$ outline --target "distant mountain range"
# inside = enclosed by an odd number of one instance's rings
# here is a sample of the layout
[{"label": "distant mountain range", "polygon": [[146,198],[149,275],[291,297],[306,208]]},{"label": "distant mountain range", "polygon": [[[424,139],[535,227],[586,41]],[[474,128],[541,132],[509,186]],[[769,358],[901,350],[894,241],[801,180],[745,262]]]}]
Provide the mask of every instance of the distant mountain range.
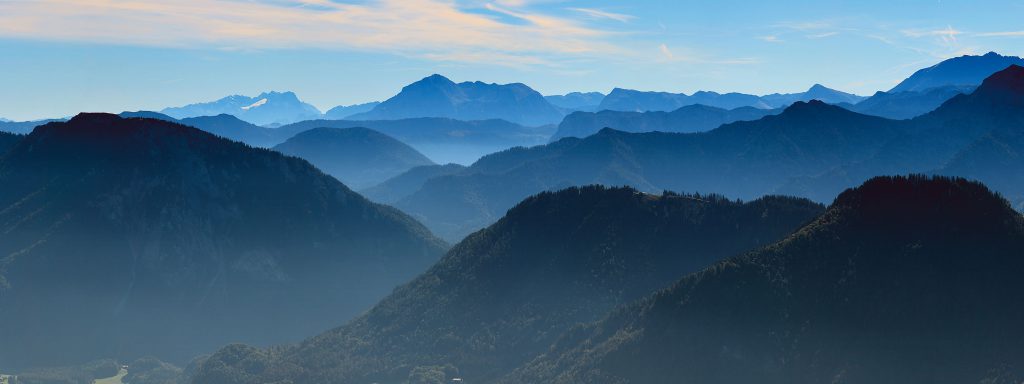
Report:
[{"label": "distant mountain range", "polygon": [[635,112],[656,111],[673,111],[681,107],[698,104],[725,109],[734,109],[742,107],[753,107],[763,109],[773,109],[787,106],[795,102],[817,100],[832,104],[841,103],[855,104],[865,98],[831,89],[815,83],[807,92],[788,94],[775,94],[760,96],[738,93],[720,93],[704,91],[697,92],[691,95],[662,92],[648,92],[616,88],[603,99],[597,110],[631,111]]},{"label": "distant mountain range", "polygon": [[770,110],[751,107],[742,107],[730,110],[696,104],[678,108],[671,112],[656,111],[648,112],[630,112],[606,110],[598,112],[574,112],[563,119],[550,141],[555,141],[567,137],[583,138],[596,133],[603,128],[611,128],[625,132],[676,132],[687,133],[707,131],[728,123],[739,121],[756,120],[768,115],[780,113],[781,109]]},{"label": "distant mountain range", "polygon": [[1024,148],[1014,147],[1019,142],[1013,138],[1021,134],[1024,123],[1024,67],[1014,65],[989,77],[971,94],[958,94],[934,111],[911,120],[901,121],[903,133],[887,143],[868,158],[856,163],[847,164],[821,175],[797,178],[779,188],[777,192],[806,196],[818,200],[829,199],[849,185],[860,183],[875,175],[914,172],[938,173],[974,178],[989,184],[1020,207],[1024,202],[1024,184],[1014,183],[1015,173],[1002,176],[991,173],[996,169],[1005,169],[1010,164],[1020,164],[1018,155]]},{"label": "distant mountain range", "polygon": [[273,128],[262,127],[246,122],[227,114],[181,119],[175,119],[158,112],[122,112],[123,117],[144,117],[174,122],[195,127],[219,136],[258,147],[269,148],[280,144],[299,133],[316,128],[369,128],[395,138],[431,158],[443,163],[454,162],[469,164],[487,154],[518,146],[531,146],[545,143],[555,129],[555,126],[527,127],[501,120],[463,121],[444,118],[421,118],[397,120],[364,121],[342,120],[309,120]]},{"label": "distant mountain range", "polygon": [[509,208],[527,196],[543,191],[588,184],[629,185],[644,191],[709,189],[723,191],[733,197],[754,198],[771,192],[798,175],[819,175],[842,165],[867,159],[887,142],[904,132],[897,122],[876,117],[857,114],[838,107],[815,101],[808,103],[799,102],[777,115],[767,116],[759,120],[733,123],[704,133],[628,133],[606,128],[584,139],[566,138],[544,146],[512,149],[486,156],[459,174],[437,177],[426,181],[418,191],[396,202],[395,206],[416,217],[441,237],[453,241],[493,222]]},{"label": "distant mountain range", "polygon": [[426,117],[437,117],[464,120],[477,120],[500,119],[524,125],[535,126],[558,123],[563,116],[562,112],[550,103],[539,93],[521,83],[499,85],[480,82],[470,82],[456,83],[440,75],[435,74],[403,87],[400,93],[376,106],[371,111],[348,117],[355,120],[389,120]]},{"label": "distant mountain range", "polygon": [[890,90],[888,93],[911,92],[923,92],[937,87],[956,86],[977,86],[987,77],[1012,65],[1024,66],[1024,59],[1013,56],[1002,56],[992,51],[982,56],[966,55],[946,60],[930,67],[919,70]]},{"label": "distant mountain range", "polygon": [[321,118],[321,113],[317,108],[301,101],[293,92],[266,92],[254,97],[242,96],[238,95],[230,96],[211,102],[200,103],[177,107],[166,108],[159,112],[177,119],[204,116],[214,116],[222,114],[232,115],[242,120],[258,125],[285,124],[300,121]]},{"label": "distant mountain range", "polygon": [[948,85],[931,88],[923,91],[907,91],[891,93],[883,92],[878,92],[865,100],[853,105],[843,105],[848,109],[861,113],[894,119],[907,119],[916,117],[932,111],[939,107],[943,103],[957,95],[972,92],[976,86],[964,85],[965,86]]},{"label": "distant mountain range", "polygon": [[465,239],[428,271],[396,291],[359,319],[292,347],[270,352],[236,345],[220,350],[199,366],[194,383],[221,383],[226,376],[236,383],[263,383],[287,380],[305,383],[369,382],[417,382],[416,377],[435,377],[434,382],[449,382],[457,376],[473,382],[492,382],[544,351],[577,324],[595,321],[617,306],[632,301],[727,256],[773,242],[822,213],[822,206],[800,199],[772,197],[745,203],[732,202],[713,195],[648,195],[626,188],[584,187],[543,194],[524,200],[494,225]]},{"label": "distant mountain range", "polygon": [[50,122],[65,121],[62,119],[44,119],[46,120],[25,121],[21,122],[9,121],[0,121],[0,132],[4,132],[18,134],[29,134],[36,126],[43,125]]},{"label": "distant mountain range", "polygon": [[[583,139],[567,138],[539,147],[514,149],[489,155],[457,174],[429,178],[418,191],[397,201],[394,205],[420,219],[442,237],[453,241],[492,222],[518,201],[537,192],[585,184],[629,185],[644,191],[711,189],[739,198],[753,198],[770,193],[783,193],[828,202],[844,189],[880,174],[939,171],[959,153],[990,133],[1019,131],[1024,124],[1024,109],[1019,104],[1024,95],[1022,67],[1011,67],[992,76],[971,95],[958,95],[933,112],[911,120],[898,121],[860,114],[820,102],[798,102],[779,114],[752,121],[735,122],[704,133],[629,133],[608,129]],[[1024,185],[998,189],[1016,203],[1024,201]],[[1007,157],[1002,161],[1013,161],[1012,152],[1002,151]]]},{"label": "distant mountain range", "polygon": [[190,127],[154,119],[121,117],[105,114],[81,114],[68,121],[41,125],[0,156],[0,241],[0,341],[0,359],[6,368],[57,365],[113,356],[126,359],[154,355],[180,363],[228,342],[243,341],[258,344],[289,342],[347,320],[437,260],[447,246],[414,220],[395,209],[370,202],[302,160],[220,138]]},{"label": "distant mountain range", "polygon": [[316,128],[299,133],[273,149],[279,152],[305,159],[325,172],[335,177],[354,190],[373,186],[416,167],[434,165],[432,161],[411,147],[389,136],[367,128]]},{"label": "distant mountain range", "polygon": [[324,113],[323,118],[331,120],[339,120],[348,118],[353,115],[370,111],[375,107],[381,103],[379,102],[371,102],[369,103],[357,104],[345,106],[337,106]]},{"label": "distant mountain range", "polygon": [[1024,269],[1024,219],[1003,200],[981,185],[957,179],[875,178],[860,187],[842,193],[824,215],[791,236],[771,246],[725,260],[630,305],[619,308],[600,321],[573,329],[548,351],[500,383],[667,383],[694,382],[719,383],[1017,383],[1024,379],[1024,345],[1008,341],[1024,339],[1024,308],[1024,281],[1019,278]]},{"label": "distant mountain range", "polygon": [[277,136],[286,138],[303,131],[318,127],[341,128],[363,127],[369,128],[395,138],[411,146],[435,162],[470,164],[484,155],[514,147],[544,144],[555,130],[555,126],[530,127],[501,120],[485,120],[465,121],[446,118],[410,118],[397,120],[311,120],[283,126],[272,130]]},{"label": "distant mountain range", "polygon": [[602,92],[573,92],[563,95],[556,95],[544,96],[546,100],[557,107],[570,111],[595,111],[601,103],[605,96]]},{"label": "distant mountain range", "polygon": [[[399,175],[393,177],[374,186],[358,191],[364,196],[373,201],[385,204],[393,204],[399,200],[414,193],[428,180],[432,178],[460,173],[466,169],[466,167],[458,164],[449,163],[444,165],[427,165],[415,167]],[[16,140],[16,137],[10,140]]]}]

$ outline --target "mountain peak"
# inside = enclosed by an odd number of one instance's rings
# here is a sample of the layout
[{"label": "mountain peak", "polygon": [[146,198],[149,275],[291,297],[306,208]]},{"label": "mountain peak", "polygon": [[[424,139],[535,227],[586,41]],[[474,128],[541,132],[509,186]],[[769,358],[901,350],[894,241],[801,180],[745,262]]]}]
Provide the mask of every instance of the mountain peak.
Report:
[{"label": "mountain peak", "polygon": [[842,211],[856,216],[859,220],[887,227],[907,225],[919,226],[931,223],[967,227],[973,227],[1002,224],[1002,218],[1019,216],[1005,199],[1001,198],[982,184],[964,179],[939,176],[911,175],[907,176],[888,176],[872,178],[858,187],[846,190],[838,196],[830,209]]},{"label": "mountain peak", "polygon": [[433,74],[426,77],[415,83],[422,83],[443,84],[447,84],[449,83],[454,84],[454,82],[448,78],[442,75],[438,74]]},{"label": "mountain peak", "polygon": [[817,111],[826,109],[837,108],[821,101],[816,99],[805,101],[799,101],[795,102],[788,107],[783,111],[783,114],[787,114],[800,112],[813,111]]},{"label": "mountain peak", "polygon": [[123,119],[119,116],[114,114],[98,112],[84,112],[76,115],[67,122],[72,123],[107,123],[117,121]]}]

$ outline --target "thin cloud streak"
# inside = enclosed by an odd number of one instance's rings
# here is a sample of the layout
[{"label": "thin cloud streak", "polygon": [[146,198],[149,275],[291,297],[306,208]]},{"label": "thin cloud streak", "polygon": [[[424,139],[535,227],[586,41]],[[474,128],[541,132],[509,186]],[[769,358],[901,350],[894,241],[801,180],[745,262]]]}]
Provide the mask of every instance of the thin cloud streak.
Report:
[{"label": "thin cloud streak", "polygon": [[551,56],[597,56],[614,54],[622,50],[608,40],[610,34],[566,18],[515,10],[487,3],[486,10],[519,19],[521,23],[506,23],[485,14],[467,12],[449,0],[383,0],[365,4],[345,4],[324,0],[277,1],[207,0],[177,0],[173,2],[111,0],[39,0],[28,2],[0,2],[0,36],[9,38],[187,48],[204,46],[222,49],[285,49],[304,48],[382,52],[434,59],[506,62],[514,56],[518,63],[541,63]]},{"label": "thin cloud streak", "polygon": [[994,32],[978,33],[974,36],[987,37],[1024,37],[1024,31],[1005,31],[1001,32]]},{"label": "thin cloud streak", "polygon": [[625,14],[608,12],[596,9],[584,8],[568,8],[566,9],[583,14],[595,19],[608,19],[625,23],[635,19],[635,16]]}]

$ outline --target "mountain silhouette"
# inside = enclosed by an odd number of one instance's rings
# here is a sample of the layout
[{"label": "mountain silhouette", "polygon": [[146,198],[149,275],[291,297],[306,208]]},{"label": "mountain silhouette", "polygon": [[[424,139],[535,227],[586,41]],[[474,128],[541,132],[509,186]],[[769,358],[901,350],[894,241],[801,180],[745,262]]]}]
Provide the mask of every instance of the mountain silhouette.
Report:
[{"label": "mountain silhouette", "polygon": [[46,120],[22,121],[0,121],[0,132],[19,134],[29,134],[35,127],[52,122],[64,121],[61,119],[44,119]]},{"label": "mountain silhouette", "polygon": [[820,214],[822,207],[801,199],[772,197],[745,203],[729,201],[713,195],[647,195],[628,188],[609,188],[593,186],[540,194],[521,202],[496,224],[465,239],[432,268],[392,294],[359,319],[281,351],[263,351],[237,346],[221,349],[200,366],[194,383],[214,383],[229,377],[239,383],[260,383],[287,380],[306,383],[351,382],[403,382],[424,371],[440,373],[443,381],[451,381],[455,372],[476,382],[491,382],[547,349],[558,336],[580,322],[592,322],[617,305],[628,302],[726,256],[772,242]]},{"label": "mountain silhouette", "polygon": [[595,111],[598,107],[605,96],[602,92],[572,92],[564,95],[554,95],[544,96],[547,101],[553,105],[560,108],[571,111]]},{"label": "mountain silhouette", "polygon": [[192,104],[179,107],[164,108],[161,113],[177,119],[204,116],[214,116],[222,114],[232,115],[242,120],[258,125],[285,124],[312,119],[316,119],[322,117],[320,111],[311,105],[303,102],[292,92],[272,92],[263,93],[255,97],[235,95],[222,98],[216,101]]},{"label": "mountain silhouette", "polygon": [[375,107],[381,103],[376,101],[367,103],[348,105],[349,106],[341,105],[337,106],[325,112],[323,117],[324,119],[337,120],[345,119],[353,115],[370,111]]},{"label": "mountain silhouette", "polygon": [[630,112],[606,110],[598,112],[574,112],[563,119],[550,141],[556,141],[565,137],[585,137],[596,133],[603,128],[611,128],[625,132],[701,132],[713,129],[725,124],[737,121],[756,120],[767,115],[781,112],[781,110],[770,110],[751,107],[742,107],[729,110],[696,104],[678,108],[671,112]]},{"label": "mountain silhouette", "polygon": [[928,90],[932,88],[946,86],[976,86],[989,76],[1012,65],[1024,66],[1024,59],[1013,56],[1002,56],[992,51],[982,56],[966,55],[945,60],[933,66],[919,70],[890,90],[889,93],[912,91],[919,92]]},{"label": "mountain silhouette", "polygon": [[[544,146],[509,150],[483,157],[466,170],[458,174],[427,179],[416,193],[395,202],[395,206],[419,219],[441,237],[453,241],[492,222],[522,198],[541,191],[588,184],[629,185],[644,191],[711,189],[736,198],[752,198],[773,193],[806,197],[826,203],[845,189],[860,184],[876,175],[939,172],[959,153],[992,132],[1002,132],[1005,138],[1024,127],[1023,93],[1019,84],[1024,78],[1021,67],[1013,66],[991,76],[971,94],[957,95],[932,112],[910,120],[893,120],[860,114],[817,101],[795,103],[781,113],[752,121],[735,122],[704,133],[629,133],[606,129],[584,139],[566,138]],[[1015,196],[1024,196],[1024,184],[993,182],[998,191],[1020,203]],[[980,175],[953,174],[974,179]]]},{"label": "mountain silhouette", "polygon": [[425,165],[412,168],[377,185],[358,191],[364,196],[373,201],[385,204],[391,204],[416,192],[429,179],[441,176],[456,174],[465,170],[465,166],[450,163],[443,165]]},{"label": "mountain silhouette", "polygon": [[975,86],[965,86],[950,85],[934,87],[923,91],[905,91],[892,93],[884,92],[879,92],[865,100],[847,107],[850,110],[865,114],[895,119],[910,119],[935,110],[945,102],[957,95],[961,94],[970,93],[974,90]]},{"label": "mountain silhouette", "polygon": [[371,111],[348,117],[355,120],[389,120],[424,117],[439,117],[463,120],[477,120],[500,119],[525,125],[535,126],[558,123],[563,116],[562,112],[550,103],[539,93],[521,83],[499,85],[480,82],[455,83],[443,76],[435,74],[403,87],[400,93],[376,106]]},{"label": "mountain silhouette", "polygon": [[396,120],[313,120],[286,125],[272,130],[281,141],[309,129],[325,127],[338,128],[366,127],[395,138],[409,145],[437,162],[446,163],[454,162],[468,164],[487,154],[518,146],[532,146],[546,143],[548,138],[555,131],[555,126],[529,127],[503,120],[483,120],[465,121],[448,118],[411,118]]},{"label": "mountain silhouette", "polygon": [[51,366],[110,356],[128,360],[151,354],[178,363],[229,342],[244,340],[256,344],[287,342],[340,323],[370,306],[396,285],[417,274],[434,262],[446,246],[416,221],[394,209],[370,202],[303,160],[229,141],[187,126],[153,119],[120,117],[107,114],[80,114],[69,121],[40,126],[0,157],[0,233],[0,340],[5,341],[0,356],[6,367]]},{"label": "mountain silhouette", "polygon": [[298,134],[272,149],[279,152],[305,159],[325,172],[335,177],[351,188],[358,189],[373,186],[418,166],[434,165],[432,161],[407,145],[389,136],[367,128],[315,128]]},{"label": "mountain silhouette", "polygon": [[542,191],[589,184],[628,185],[646,191],[707,189],[724,191],[734,198],[755,198],[770,193],[795,177],[819,175],[843,165],[866,160],[892,139],[905,133],[900,122],[855,113],[839,107],[813,101],[795,103],[781,113],[753,121],[735,122],[704,133],[629,133],[608,129],[582,139],[568,138],[543,146],[512,149],[483,157],[461,173],[428,179],[417,192],[396,202],[395,206],[416,217],[442,238],[454,241],[497,220],[509,208],[526,197]]},{"label": "mountain silhouette", "polygon": [[1024,221],[1019,213],[982,185],[959,179],[912,177],[878,177],[840,195],[824,215],[786,239],[762,249],[723,261],[677,282],[669,288],[610,313],[604,320],[566,333],[550,351],[518,371],[504,383],[667,383],[690,382],[741,383],[914,383],[1019,382],[1024,376],[1024,345],[1010,341],[1022,339],[1024,282],[1018,277],[1024,270]]},{"label": "mountain silhouette", "polygon": [[819,84],[815,84],[805,92],[788,94],[774,94],[762,96],[738,93],[728,93],[722,94],[714,92],[700,91],[691,95],[662,92],[648,92],[617,88],[604,98],[597,110],[601,111],[606,110],[639,112],[654,111],[673,111],[684,106],[698,104],[725,109],[734,109],[742,107],[752,107],[762,109],[782,108],[797,102],[807,102],[813,100],[819,100],[830,104],[847,103],[855,103],[864,99],[863,97],[830,89]]},{"label": "mountain silhouette", "polygon": [[[994,137],[1010,139],[1006,144],[1013,143],[1012,137],[1020,133],[1024,124],[1024,67],[1014,65],[996,73],[985,80],[973,93],[956,95],[934,111],[900,123],[905,127],[904,133],[892,139],[871,156],[862,161],[846,165],[821,175],[808,178],[798,178],[777,190],[783,193],[804,196],[820,201],[831,198],[849,186],[861,183],[876,175],[906,173],[940,173],[971,178],[987,177],[983,181],[992,182],[999,192],[1007,196],[1024,196],[1024,184],[1008,183],[1013,177],[997,182],[979,167],[954,167],[941,171],[963,151],[973,151],[972,158],[986,157],[990,155],[978,153],[982,148],[996,149],[987,145],[975,146],[976,142]],[[963,173],[951,174],[947,172],[966,172],[973,169],[982,173]]]}]

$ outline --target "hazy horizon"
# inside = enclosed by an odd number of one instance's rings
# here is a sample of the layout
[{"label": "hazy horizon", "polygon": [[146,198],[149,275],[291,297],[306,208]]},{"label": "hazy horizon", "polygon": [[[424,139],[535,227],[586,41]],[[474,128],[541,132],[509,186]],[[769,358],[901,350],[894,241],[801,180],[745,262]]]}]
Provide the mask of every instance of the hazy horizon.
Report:
[{"label": "hazy horizon", "polygon": [[761,94],[799,92],[817,83],[842,91],[866,95],[888,89],[918,69],[951,57],[992,52],[1020,56],[1024,27],[1012,16],[1024,11],[1024,1],[992,1],[986,8],[967,1],[860,2],[854,4],[714,2],[609,2],[502,0],[490,1],[386,1],[272,0],[249,2],[230,0],[189,0],[170,4],[47,0],[0,3],[0,50],[19,53],[0,58],[7,89],[0,98],[0,117],[22,120],[67,116],[82,111],[156,110],[238,94],[253,96],[266,90],[291,91],[320,109],[387,99],[407,84],[436,72],[459,82],[524,83],[546,95],[583,91],[609,92],[613,87],[689,93],[699,90]]}]

